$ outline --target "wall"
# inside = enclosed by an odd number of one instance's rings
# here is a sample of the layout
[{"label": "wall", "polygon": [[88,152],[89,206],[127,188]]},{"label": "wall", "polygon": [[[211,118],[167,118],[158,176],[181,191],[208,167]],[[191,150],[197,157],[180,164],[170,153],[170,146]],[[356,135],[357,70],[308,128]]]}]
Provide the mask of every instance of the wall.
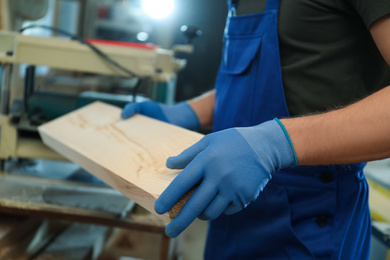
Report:
[{"label": "wall", "polygon": [[226,0],[183,0],[177,2],[178,9],[182,11],[178,15],[175,24],[177,28],[175,36],[175,42],[184,42],[184,38],[180,31],[180,27],[185,24],[198,27],[203,31],[203,35],[194,41],[194,45],[195,49],[193,54],[187,55],[181,55],[188,60],[187,67],[179,73],[176,96],[177,101],[185,100],[201,94],[213,88],[221,57],[222,45],[222,39],[227,11]]}]

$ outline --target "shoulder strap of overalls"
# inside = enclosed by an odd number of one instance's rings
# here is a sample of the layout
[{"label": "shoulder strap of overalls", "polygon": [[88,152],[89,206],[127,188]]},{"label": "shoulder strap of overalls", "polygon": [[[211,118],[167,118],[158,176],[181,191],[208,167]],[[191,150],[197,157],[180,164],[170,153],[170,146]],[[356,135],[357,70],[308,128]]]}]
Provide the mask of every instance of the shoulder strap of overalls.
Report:
[{"label": "shoulder strap of overalls", "polygon": [[[266,9],[264,10],[277,10],[279,9],[280,1],[282,0],[266,0]],[[238,4],[239,0],[228,0],[228,6],[230,15],[234,15],[231,13],[234,12],[235,9],[237,4]]]},{"label": "shoulder strap of overalls", "polygon": [[236,14],[236,6],[238,2],[238,0],[229,0],[227,1],[228,3],[228,15],[229,17],[237,15]]},{"label": "shoulder strap of overalls", "polygon": [[280,1],[282,0],[267,0],[266,5],[266,9],[265,9],[266,11],[271,10],[279,10]]}]

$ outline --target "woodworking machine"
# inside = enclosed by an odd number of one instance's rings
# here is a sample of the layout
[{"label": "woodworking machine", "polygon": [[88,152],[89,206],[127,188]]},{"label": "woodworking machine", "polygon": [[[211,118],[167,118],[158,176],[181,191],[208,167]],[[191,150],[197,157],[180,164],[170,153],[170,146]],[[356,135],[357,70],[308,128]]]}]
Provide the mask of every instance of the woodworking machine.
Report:
[{"label": "woodworking machine", "polygon": [[[0,159],[2,163],[9,158],[30,158],[61,159],[58,155],[42,145],[41,141],[34,138],[24,137],[25,133],[35,132],[36,126],[45,121],[50,120],[96,100],[100,100],[109,103],[120,106],[133,100],[136,95],[128,95],[124,96],[91,92],[87,92],[72,96],[57,92],[40,92],[34,90],[35,66],[47,66],[54,69],[91,73],[95,75],[110,75],[130,78],[129,73],[111,64],[97,54],[87,45],[75,40],[56,37],[47,38],[41,37],[26,36],[16,32],[0,31],[1,96],[1,116]],[[151,99],[166,103],[173,103],[176,79],[177,72],[186,65],[186,60],[174,58],[175,51],[164,49],[154,45],[92,40],[88,42],[118,64],[135,75],[136,80],[148,80],[152,86]],[[14,87],[12,80],[13,67],[17,64],[27,64],[23,96],[22,100],[11,100],[11,91]],[[38,111],[44,118],[35,118]],[[136,98],[142,100],[142,96]]]},{"label": "woodworking machine", "polygon": [[[98,100],[121,107],[128,102],[152,99],[165,103],[173,103],[177,72],[186,65],[186,60],[174,58],[175,51],[186,51],[186,46],[175,46],[173,50],[166,50],[154,45],[146,45],[104,41],[89,40],[88,44],[71,39],[53,37],[49,38],[26,36],[16,32],[0,31],[0,85],[1,89],[0,120],[0,172],[8,172],[12,174],[0,174],[0,188],[4,191],[0,196],[0,215],[7,213],[48,219],[74,221],[157,234],[161,237],[160,259],[167,259],[176,243],[165,235],[165,223],[148,214],[139,214],[139,207],[134,207],[135,203],[123,195],[107,186],[74,164],[67,162],[64,158],[45,146],[41,141],[36,130],[38,125],[78,108]],[[133,82],[136,89],[139,83],[146,82],[151,88],[150,96],[143,97],[130,89],[128,96],[90,91],[76,91],[76,94],[54,90],[46,91],[38,90],[35,86],[35,66],[47,66],[53,69],[84,73],[100,76],[118,76]],[[28,162],[31,160],[8,160],[13,159],[33,159],[35,169],[44,164],[44,174],[29,176],[31,172],[21,173],[13,171],[12,165]],[[15,93],[19,86],[15,83],[20,64],[26,64],[23,93]],[[61,172],[66,172],[66,178],[60,180]],[[103,53],[103,55],[98,55],[94,48]],[[15,250],[20,253],[24,250]]]},{"label": "woodworking machine", "polygon": [[[95,180],[86,172],[42,144],[36,130],[38,125],[80,107],[98,100],[118,106],[134,101],[141,101],[150,99],[165,103],[173,103],[176,84],[177,72],[186,66],[186,60],[174,58],[176,52],[192,52],[192,44],[174,46],[171,51],[152,44],[138,44],[93,40],[78,40],[73,37],[68,38],[27,36],[20,33],[0,30],[0,186],[2,191],[0,195],[0,229],[4,226],[4,214],[21,215],[35,218],[27,221],[29,225],[40,218],[44,219],[44,226],[37,228],[36,236],[30,236],[36,231],[24,228],[26,223],[7,236],[0,230],[0,259],[15,259],[35,252],[50,253],[51,259],[63,258],[62,252],[57,250],[56,239],[68,252],[80,251],[80,241],[84,242],[89,239],[98,246],[93,246],[94,256],[102,249],[102,242],[107,239],[110,243],[109,254],[115,246],[114,241],[117,237],[115,231],[105,231],[98,237],[85,234],[91,231],[90,224],[98,224],[99,228],[118,227],[127,230],[145,232],[162,237],[156,242],[159,249],[159,259],[166,259],[175,253],[176,242],[165,235],[165,223],[144,212],[125,196]],[[119,78],[133,83],[128,95],[120,95],[90,91],[73,91],[69,93],[56,88],[44,91],[36,87],[36,66],[45,66],[52,69],[72,72],[67,74],[91,75],[95,78]],[[49,1],[10,0],[1,2],[11,5],[10,11],[1,11],[11,16],[12,26],[5,28],[16,28],[18,24],[14,20],[35,20],[46,13]],[[68,237],[62,226],[57,229],[61,232],[52,229],[52,224],[59,220],[63,226],[73,221],[87,223],[82,228],[75,226],[77,237]],[[18,82],[21,65],[27,65],[25,70],[23,92]],[[136,94],[140,85],[149,87],[150,91],[145,97]],[[77,241],[74,248],[64,246],[60,243],[66,240]],[[24,240],[9,244],[9,237],[19,238],[15,234]],[[57,255],[52,254],[49,243],[54,245]],[[12,158],[37,160],[8,160]],[[26,164],[34,162],[30,169]],[[156,243],[151,246],[156,247]]]}]

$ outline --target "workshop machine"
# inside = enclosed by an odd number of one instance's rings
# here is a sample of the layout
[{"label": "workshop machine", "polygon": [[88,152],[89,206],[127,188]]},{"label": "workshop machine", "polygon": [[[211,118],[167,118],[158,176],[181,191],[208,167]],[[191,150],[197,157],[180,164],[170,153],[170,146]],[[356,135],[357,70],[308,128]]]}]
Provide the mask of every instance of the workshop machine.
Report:
[{"label": "workshop machine", "polygon": [[[115,42],[101,41],[88,41],[92,45],[126,70],[122,70],[95,53],[89,46],[72,39],[25,36],[14,32],[0,31],[1,94],[1,134],[0,159],[5,160],[10,157],[27,158],[42,158],[51,159],[58,158],[52,151],[48,151],[39,141],[23,138],[22,131],[33,131],[40,122],[53,119],[77,108],[97,100],[103,101],[120,106],[132,101],[136,95],[120,96],[88,92],[73,96],[54,92],[34,92],[34,76],[35,66],[43,65],[52,68],[104,75],[119,75],[125,77],[133,76],[139,85],[143,81],[147,81],[154,87],[150,98],[166,103],[172,103],[174,97],[176,73],[185,66],[185,60],[175,58],[173,50],[165,50],[153,45],[123,44]],[[11,100],[13,66],[16,64],[28,64],[25,77],[23,100]],[[40,113],[41,118],[37,119]]]},{"label": "workshop machine", "polygon": [[[47,245],[55,240],[62,246],[63,240],[70,241],[90,233],[83,241],[97,250],[96,243],[102,247],[102,239],[107,239],[108,227],[117,227],[160,235],[158,259],[166,259],[171,255],[176,244],[165,235],[165,224],[145,212],[139,215],[134,203],[127,198],[69,162],[42,144],[36,130],[37,126],[73,110],[98,100],[122,107],[125,103],[151,99],[166,103],[173,103],[177,72],[186,65],[186,60],[175,58],[175,51],[192,52],[192,45],[175,46],[173,50],[163,49],[156,45],[80,39],[76,37],[68,38],[27,36],[17,32],[0,31],[0,161],[2,173],[16,171],[13,162],[27,159],[47,161],[45,170],[49,172],[49,178],[37,178],[29,176],[6,174],[0,174],[0,259],[18,258],[22,255],[22,259],[41,259],[36,255],[41,254],[43,247],[52,258],[43,258],[48,259],[68,258],[58,255],[56,244],[51,247]],[[36,68],[40,66],[46,66],[52,69],[75,72],[84,74],[114,76],[131,80],[132,86],[127,95],[120,95],[91,91],[69,94],[51,89],[50,91],[36,89]],[[15,233],[22,232],[15,226],[15,232],[5,237],[2,232],[2,223],[7,223],[11,220],[3,216],[4,213],[47,219],[40,222],[22,219],[19,225],[28,226],[29,235],[23,236],[23,240],[15,240]],[[15,92],[14,80],[20,64],[25,64],[24,82],[21,95]],[[86,183],[72,182],[60,179],[57,175],[66,170],[76,172]],[[110,236],[108,243],[112,248],[119,234],[129,240],[128,233],[110,230],[117,236]],[[137,95],[141,85],[149,85],[149,96]],[[83,259],[97,259],[98,252],[87,252],[88,257]],[[88,223],[88,227],[70,223],[77,222]],[[95,236],[101,237],[101,241],[97,243]],[[91,229],[90,224],[100,225]],[[61,232],[66,238],[57,237]],[[17,245],[11,245],[9,241],[14,241]],[[65,219],[69,224],[61,223]],[[65,230],[73,230],[68,234]],[[132,244],[140,239],[134,239]]]},{"label": "workshop machine", "polygon": [[[44,16],[49,8],[49,0],[0,0],[0,26],[8,30],[0,30],[0,236],[0,260],[7,259],[117,259],[121,256],[130,255],[137,258],[158,259],[173,259],[177,254],[179,240],[165,236],[165,223],[136,205],[129,199],[45,146],[41,141],[37,132],[39,125],[97,100],[121,107],[132,101],[155,100],[167,104],[174,103],[177,73],[186,66],[186,60],[174,57],[177,52],[192,53],[192,40],[201,34],[197,28],[183,25],[182,30],[189,40],[188,44],[176,45],[171,49],[164,49],[156,45],[80,38],[60,29],[42,25],[31,25],[18,32],[25,20],[34,21]],[[87,85],[111,85],[112,79],[125,83],[119,92],[101,91],[99,87],[80,87],[79,81],[88,81]],[[26,36],[23,31],[35,27],[53,31],[55,37]],[[50,74],[46,79],[48,87],[42,87],[39,72],[42,67],[49,68]],[[61,83],[52,82],[59,79]],[[82,1],[83,7],[87,1]]]}]

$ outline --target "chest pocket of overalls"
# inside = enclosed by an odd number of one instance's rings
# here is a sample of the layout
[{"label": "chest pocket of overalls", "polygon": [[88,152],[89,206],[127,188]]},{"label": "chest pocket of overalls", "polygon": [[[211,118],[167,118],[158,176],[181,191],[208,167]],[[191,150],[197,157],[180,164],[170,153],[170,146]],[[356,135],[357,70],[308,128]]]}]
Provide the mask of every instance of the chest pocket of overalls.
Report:
[{"label": "chest pocket of overalls", "polygon": [[268,11],[258,14],[232,17],[228,20],[224,38],[224,45],[221,64],[216,83],[216,89],[217,93],[214,114],[214,130],[220,130],[231,127],[239,127],[252,126],[272,119],[276,117],[285,117],[289,115],[285,101],[281,73],[278,41],[277,34],[277,11]]},{"label": "chest pocket of overalls", "polygon": [[256,35],[226,35],[224,38],[224,44],[223,55],[222,60],[221,71],[229,75],[236,76],[245,76],[245,74],[251,74],[249,67],[254,60],[261,46],[262,34]]},{"label": "chest pocket of overalls", "polygon": [[254,119],[254,111],[257,107],[255,95],[256,95],[256,88],[259,65],[259,53],[261,48],[262,38],[262,33],[255,35],[225,35],[223,53],[221,65],[217,79],[216,85],[216,89],[218,93],[217,105],[215,110],[216,114],[217,130],[225,129],[230,127],[247,126],[253,125],[257,123]]}]

